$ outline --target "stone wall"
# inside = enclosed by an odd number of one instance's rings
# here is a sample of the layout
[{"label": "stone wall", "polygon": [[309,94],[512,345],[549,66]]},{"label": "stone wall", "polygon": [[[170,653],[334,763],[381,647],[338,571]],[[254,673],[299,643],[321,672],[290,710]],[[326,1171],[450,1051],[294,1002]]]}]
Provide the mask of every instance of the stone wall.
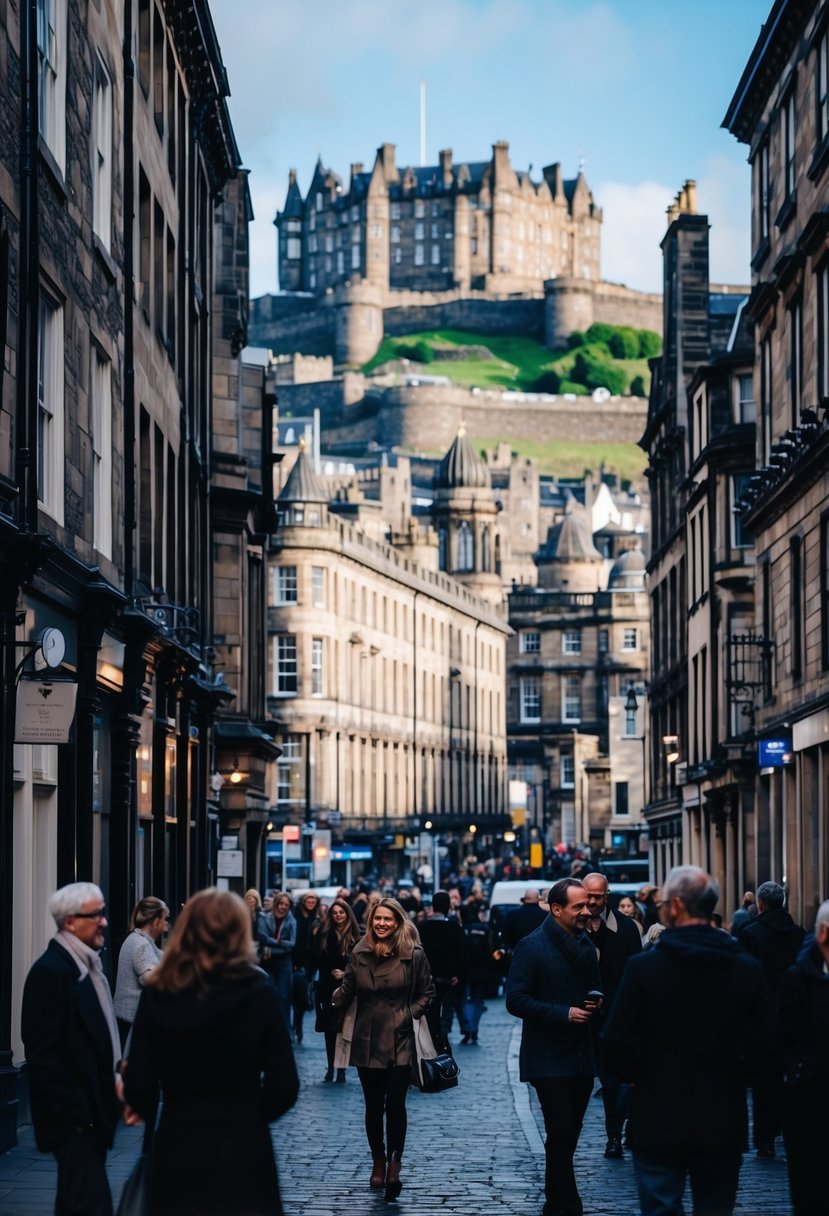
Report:
[{"label": "stone wall", "polygon": [[662,335],[662,298],[661,294],[639,292],[621,285],[604,282],[593,283],[582,280],[560,278],[546,282],[545,319],[545,343],[551,350],[560,350],[566,347],[568,338],[575,330],[587,330],[594,322],[648,329]]},{"label": "stone wall", "polygon": [[542,340],[544,328],[544,301],[539,298],[524,298],[513,300],[499,300],[465,297],[442,301],[387,307],[384,313],[384,332],[392,337],[423,330],[451,328],[496,335],[521,334]]}]

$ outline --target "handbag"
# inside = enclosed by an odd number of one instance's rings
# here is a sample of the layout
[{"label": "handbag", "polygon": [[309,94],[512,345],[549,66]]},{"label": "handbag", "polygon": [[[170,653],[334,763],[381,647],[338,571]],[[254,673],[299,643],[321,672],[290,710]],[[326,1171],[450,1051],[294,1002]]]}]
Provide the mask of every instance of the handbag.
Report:
[{"label": "handbag", "polygon": [[423,1093],[436,1093],[458,1086],[460,1069],[450,1052],[437,1053],[425,1018],[413,1018],[416,1063],[415,1070],[415,1080]]},{"label": "handbag", "polygon": [[149,1172],[147,1155],[143,1153],[137,1158],[134,1166],[125,1183],[118,1206],[116,1216],[145,1216],[148,1211],[148,1178]]}]

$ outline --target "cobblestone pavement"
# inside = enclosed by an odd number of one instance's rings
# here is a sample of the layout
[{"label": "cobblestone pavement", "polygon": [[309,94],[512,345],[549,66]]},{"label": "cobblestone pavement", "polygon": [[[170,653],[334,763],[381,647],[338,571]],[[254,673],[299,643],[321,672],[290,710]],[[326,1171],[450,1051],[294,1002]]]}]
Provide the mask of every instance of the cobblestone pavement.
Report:
[{"label": "cobblestone pavement", "polygon": [[[462,1069],[460,1087],[439,1096],[409,1092],[409,1132],[401,1176],[405,1187],[396,1207],[401,1216],[535,1216],[543,1204],[543,1124],[532,1090],[516,1080],[520,1028],[498,999],[490,999],[481,1024],[480,1046],[455,1049]],[[296,1052],[303,1087],[295,1109],[274,1125],[273,1134],[286,1216],[377,1216],[390,1210],[379,1195],[367,1189],[371,1163],[365,1144],[360,1087],[354,1069],[348,1071],[346,1085],[324,1084],[325,1059],[322,1036],[313,1033],[313,1015],[307,1015],[305,1042]],[[635,1216],[638,1210],[631,1162],[605,1160],[602,1100],[592,1098],[575,1163],[586,1216]],[[19,1147],[0,1157],[0,1216],[52,1216],[54,1200],[55,1167],[52,1158],[37,1153],[30,1128],[22,1130]],[[766,1162],[749,1153],[744,1162],[736,1212],[741,1216],[790,1216],[786,1171],[778,1141],[778,1159]],[[107,1165],[116,1200],[140,1148],[142,1130],[121,1127]]]}]

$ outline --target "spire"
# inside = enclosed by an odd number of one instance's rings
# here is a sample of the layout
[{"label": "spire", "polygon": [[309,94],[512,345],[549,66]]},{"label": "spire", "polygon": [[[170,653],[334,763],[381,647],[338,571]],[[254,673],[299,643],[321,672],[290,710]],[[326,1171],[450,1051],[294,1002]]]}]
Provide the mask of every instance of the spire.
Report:
[{"label": "spire", "polygon": [[304,437],[300,441],[298,455],[290,474],[278,497],[278,502],[282,504],[291,504],[316,503],[327,504],[328,497],[306,451]]}]

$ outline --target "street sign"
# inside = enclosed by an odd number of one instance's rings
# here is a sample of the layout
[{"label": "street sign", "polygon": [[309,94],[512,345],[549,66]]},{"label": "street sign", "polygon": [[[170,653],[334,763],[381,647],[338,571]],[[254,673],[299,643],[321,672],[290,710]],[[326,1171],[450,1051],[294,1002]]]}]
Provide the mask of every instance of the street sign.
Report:
[{"label": "street sign", "polygon": [[316,822],[312,820],[302,824],[301,829],[302,835],[307,836],[313,836],[316,831]]},{"label": "street sign", "polygon": [[238,849],[239,841],[238,835],[227,835],[220,838],[220,849],[226,851],[232,851]]},{"label": "street sign", "polygon": [[216,871],[217,877],[243,877],[244,871],[244,853],[240,850],[219,850],[217,854],[217,866]]},{"label": "street sign", "polygon": [[327,818],[329,825],[339,825],[342,821],[342,813],[339,811],[333,810],[328,812]]},{"label": "street sign", "polygon": [[67,744],[74,716],[78,684],[73,681],[64,680],[46,681],[22,679],[17,688],[15,723],[15,743]]},{"label": "street sign", "polygon": [[793,761],[792,744],[791,739],[760,739],[758,743],[758,763],[760,768],[781,767]]},{"label": "street sign", "polygon": [[285,844],[292,843],[298,843],[300,839],[300,829],[299,825],[294,824],[284,825],[283,832],[283,841]]}]

